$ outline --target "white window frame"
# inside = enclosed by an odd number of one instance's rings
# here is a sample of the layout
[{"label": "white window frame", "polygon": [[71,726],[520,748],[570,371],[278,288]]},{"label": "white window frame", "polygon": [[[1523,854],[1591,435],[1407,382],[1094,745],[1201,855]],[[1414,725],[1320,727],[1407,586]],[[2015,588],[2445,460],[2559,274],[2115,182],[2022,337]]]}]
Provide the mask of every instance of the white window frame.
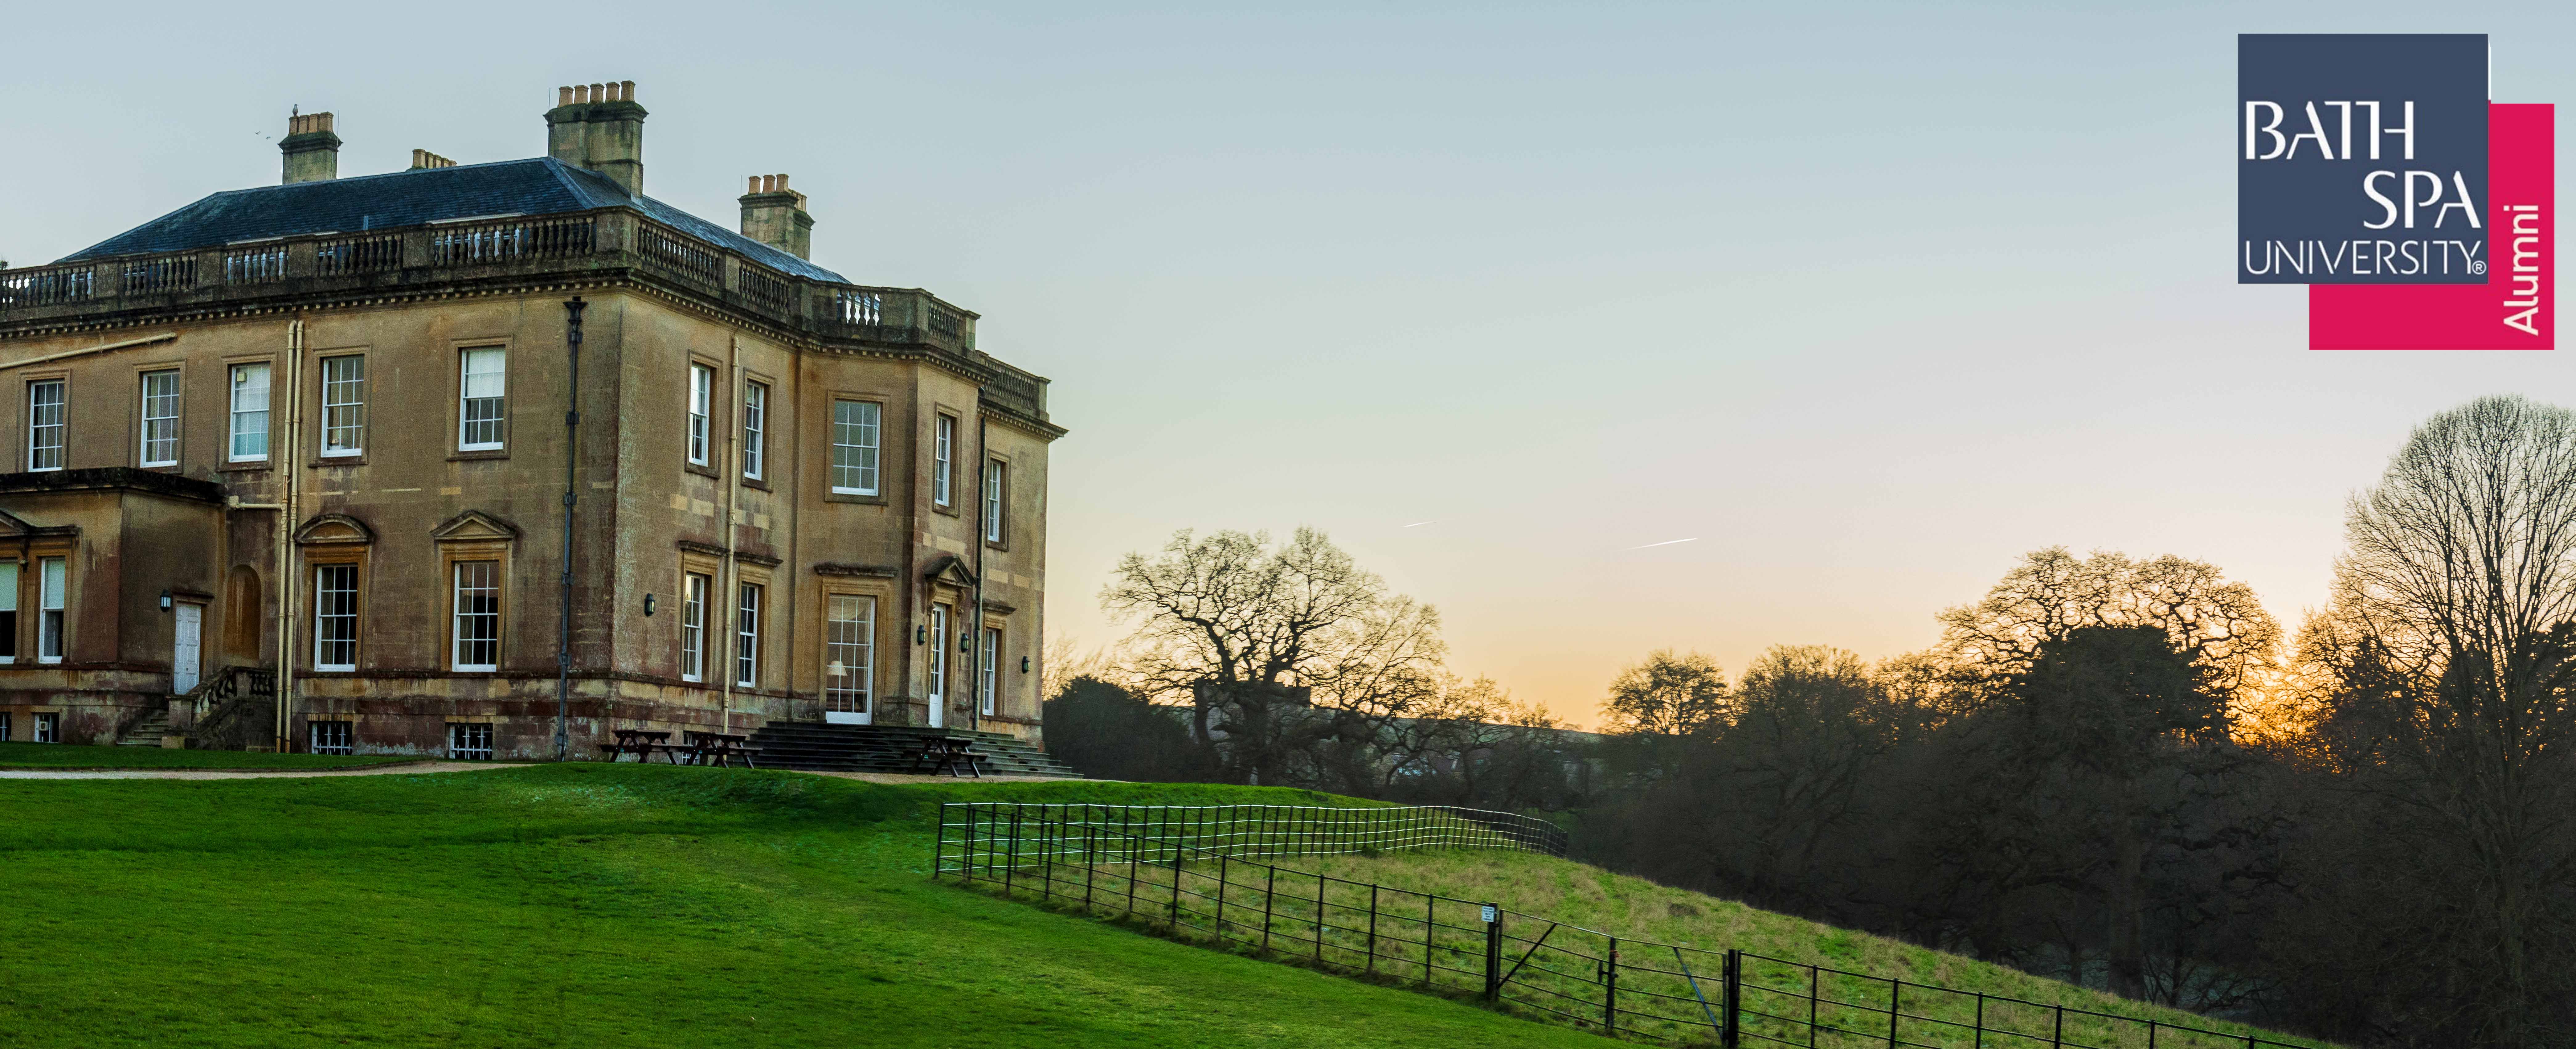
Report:
[{"label": "white window frame", "polygon": [[[270,456],[273,371],[270,363],[240,363],[228,368],[228,399],[227,462],[266,462]],[[245,441],[256,439],[257,451],[245,451]],[[245,382],[246,378],[255,375],[259,381],[255,386]],[[255,398],[256,408],[246,405]]]},{"label": "white window frame", "polygon": [[953,486],[954,444],[956,421],[952,416],[936,414],[934,426],[934,446],[932,491],[934,506],[947,507],[952,506]]},{"label": "white window frame", "polygon": [[760,381],[746,381],[744,388],[742,457],[744,478],[755,480],[763,479],[765,452],[765,425],[769,386]]},{"label": "white window frame", "polygon": [[5,613],[5,629],[0,629],[0,643],[5,643],[5,651],[0,651],[0,665],[14,664],[17,658],[18,620],[22,567],[20,561],[0,561],[0,613]]},{"label": "white window frame", "polygon": [[[27,460],[29,472],[50,472],[63,470],[67,464],[67,379],[58,377],[27,382]],[[40,400],[40,394],[50,390],[52,398],[49,404]]]},{"label": "white window frame", "polygon": [[37,559],[39,593],[37,659],[40,664],[60,664],[68,647],[68,627],[67,614],[68,580],[67,559],[63,557],[42,557]]},{"label": "white window frame", "polygon": [[[179,464],[180,440],[181,372],[175,368],[143,372],[140,377],[139,461],[144,468],[175,467]],[[167,456],[155,458],[155,444],[166,445]],[[156,424],[164,424],[161,434],[156,435]],[[165,385],[167,389],[156,393],[155,385]],[[166,410],[166,414],[155,414],[156,407]]]},{"label": "white window frame", "polygon": [[[322,420],[319,455],[323,457],[355,457],[363,454],[365,439],[366,388],[366,357],[362,354],[344,354],[321,358],[319,365]],[[344,374],[354,368],[355,376]]]},{"label": "white window frame", "polygon": [[38,712],[33,715],[33,743],[60,743],[60,714],[55,712]]},{"label": "white window frame", "polygon": [[[453,561],[451,584],[451,669],[457,672],[497,672],[502,617],[500,579],[500,563],[496,558]],[[468,612],[466,574],[469,568],[491,572],[488,586],[474,587],[474,593],[489,593],[492,606],[489,612]],[[487,663],[466,663],[464,659],[468,643],[491,645],[492,662]],[[465,629],[469,619],[488,619],[491,626],[489,637],[468,639]]]},{"label": "white window frame", "polygon": [[985,627],[981,641],[979,676],[979,691],[980,713],[985,716],[994,716],[997,710],[996,701],[997,697],[996,688],[998,673],[995,665],[1001,649],[1001,629],[996,627]]},{"label": "white window frame", "polygon": [[[881,492],[882,405],[873,401],[837,398],[833,402],[833,456],[830,481],[832,494],[876,496]],[[842,414],[846,407],[859,417],[845,421]],[[844,476],[854,484],[843,485]]]},{"label": "white window frame", "polygon": [[[869,595],[829,594],[825,596],[826,630],[823,688],[826,710],[831,711],[835,703],[849,703],[856,707],[855,713],[872,713],[874,621],[877,599]],[[856,613],[854,617],[835,617],[845,600]]]},{"label": "white window frame", "polygon": [[714,369],[708,365],[692,363],[690,367],[690,380],[688,426],[688,462],[693,465],[705,466],[711,463],[710,418],[712,388],[714,384]]},{"label": "white window frame", "polygon": [[684,573],[680,630],[680,679],[685,682],[703,682],[707,652],[705,624],[707,592],[711,585],[711,576],[699,573]]},{"label": "white window frame", "polygon": [[987,542],[1000,543],[1003,537],[1007,464],[999,459],[988,458],[984,483],[983,502],[984,508],[983,537]]},{"label": "white window frame", "polygon": [[[353,672],[356,668],[355,658],[358,648],[358,565],[344,564],[314,565],[313,625],[313,669],[318,672]],[[332,661],[326,658],[330,645],[345,645],[346,661]],[[330,597],[346,594],[345,611],[328,611],[333,605]],[[336,625],[345,626],[346,639],[332,638],[330,627]],[[326,584],[345,572],[346,588],[333,588]]]},{"label": "white window frame", "polygon": [[452,760],[491,760],[494,756],[494,728],[489,722],[449,722],[448,727],[448,757]]},{"label": "white window frame", "polygon": [[[457,451],[464,452],[503,450],[507,446],[508,348],[500,346],[463,347],[459,353],[459,385]],[[494,392],[477,397],[475,378],[489,375]],[[472,370],[478,354],[498,362],[498,367],[482,371]],[[473,440],[476,425],[488,426],[492,440],[482,441]],[[476,418],[475,407],[478,401],[489,402],[492,410],[488,417]]]},{"label": "white window frame", "polygon": [[758,680],[758,657],[761,604],[766,592],[763,584],[737,581],[736,640],[734,664],[734,683],[737,687],[756,688]]},{"label": "white window frame", "polygon": [[[345,720],[308,719],[308,754],[348,755],[354,753],[354,724]],[[323,738],[327,735],[338,738],[334,741],[326,743]]]}]

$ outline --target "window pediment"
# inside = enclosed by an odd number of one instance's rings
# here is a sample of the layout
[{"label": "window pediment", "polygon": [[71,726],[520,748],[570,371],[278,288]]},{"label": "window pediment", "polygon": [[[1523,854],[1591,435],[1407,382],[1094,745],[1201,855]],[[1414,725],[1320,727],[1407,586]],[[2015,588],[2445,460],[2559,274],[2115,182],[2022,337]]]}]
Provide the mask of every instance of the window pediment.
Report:
[{"label": "window pediment", "polygon": [[519,528],[505,520],[478,510],[469,510],[455,516],[432,530],[432,538],[439,542],[510,542],[520,536]]},{"label": "window pediment", "polygon": [[301,545],[362,545],[372,543],[374,537],[371,529],[361,521],[349,516],[335,513],[319,515],[309,520],[296,531],[295,539]]}]

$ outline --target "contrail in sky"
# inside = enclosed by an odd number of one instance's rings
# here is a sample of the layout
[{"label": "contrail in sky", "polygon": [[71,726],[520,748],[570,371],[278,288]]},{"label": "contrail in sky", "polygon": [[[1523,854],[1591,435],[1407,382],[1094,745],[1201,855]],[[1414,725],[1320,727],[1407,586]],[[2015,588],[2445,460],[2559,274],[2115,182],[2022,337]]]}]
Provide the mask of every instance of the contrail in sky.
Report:
[{"label": "contrail in sky", "polygon": [[1436,520],[1425,520],[1427,521],[1417,522],[1403,526],[1402,527],[1407,528],[1416,527],[1432,523],[1436,523]]},{"label": "contrail in sky", "polygon": [[1696,541],[1698,537],[1690,537],[1692,538],[1679,539],[1649,544],[1637,547],[1633,547],[1629,549],[1642,549],[1666,545]]}]

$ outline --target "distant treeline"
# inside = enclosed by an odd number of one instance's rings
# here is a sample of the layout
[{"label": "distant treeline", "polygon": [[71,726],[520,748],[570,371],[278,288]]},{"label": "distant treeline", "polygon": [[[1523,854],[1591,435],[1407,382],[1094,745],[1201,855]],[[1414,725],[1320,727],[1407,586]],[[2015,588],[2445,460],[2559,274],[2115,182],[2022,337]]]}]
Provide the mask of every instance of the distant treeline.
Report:
[{"label": "distant treeline", "polygon": [[2350,508],[2330,602],[2289,635],[2246,588],[2203,562],[2050,549],[2027,554],[1982,600],[1943,612],[1938,646],[1872,665],[1830,646],[1775,646],[1731,681],[1707,656],[1659,650],[1619,675],[1602,702],[1608,733],[1571,733],[1492,684],[1448,674],[1435,610],[1390,592],[1321,535],[1178,534],[1157,556],[1127,556],[1103,603],[1138,628],[1119,649],[1053,689],[1045,726],[1052,751],[1097,777],[1299,785],[1389,799],[1554,812],[1574,829],[1578,856],[1614,869],[1985,958],[2137,997],[2374,1047],[2576,1045],[2576,527],[2576,413],[2515,398],[2487,398],[2427,420]]}]

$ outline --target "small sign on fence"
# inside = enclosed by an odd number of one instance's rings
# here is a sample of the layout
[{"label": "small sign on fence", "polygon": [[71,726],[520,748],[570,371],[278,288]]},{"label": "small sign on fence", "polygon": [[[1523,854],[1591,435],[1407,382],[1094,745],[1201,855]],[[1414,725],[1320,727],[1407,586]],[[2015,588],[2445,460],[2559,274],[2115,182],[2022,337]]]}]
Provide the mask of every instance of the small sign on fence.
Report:
[{"label": "small sign on fence", "polygon": [[1482,918],[1485,923],[1490,924],[1495,923],[1498,919],[1498,907],[1493,904],[1485,904],[1482,908]]}]

